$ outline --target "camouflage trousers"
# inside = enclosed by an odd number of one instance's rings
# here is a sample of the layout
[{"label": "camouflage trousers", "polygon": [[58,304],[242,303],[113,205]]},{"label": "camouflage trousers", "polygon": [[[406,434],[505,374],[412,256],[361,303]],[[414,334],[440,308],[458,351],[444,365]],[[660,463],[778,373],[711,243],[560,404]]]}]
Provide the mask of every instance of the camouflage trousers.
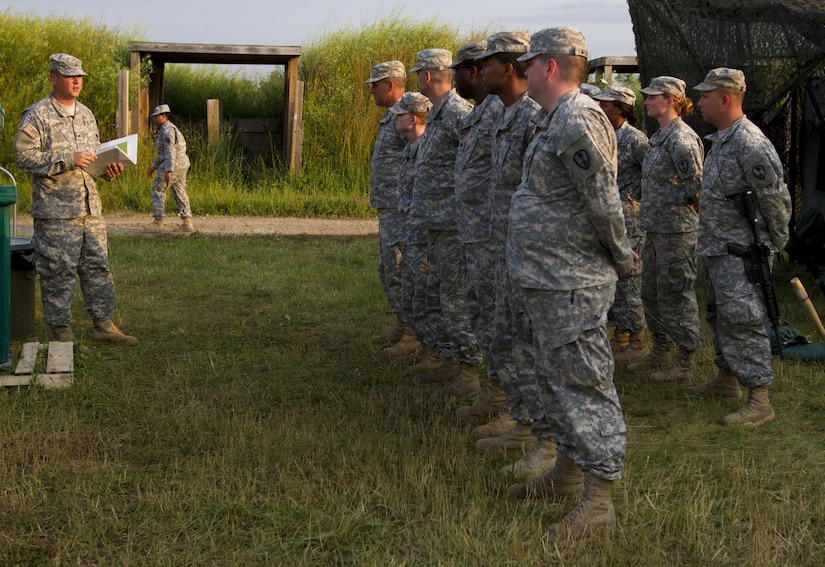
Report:
[{"label": "camouflage trousers", "polygon": [[[644,310],[641,296],[643,263],[640,258],[636,271],[620,277],[616,285],[616,292],[613,304],[608,314],[609,325],[615,326],[617,330],[625,331],[633,333],[643,330],[646,325]],[[644,243],[644,235],[635,237],[628,236],[629,243],[634,251],[642,251]]]},{"label": "camouflage trousers", "polygon": [[464,255],[466,264],[467,302],[471,326],[480,349],[487,361],[487,375],[497,380],[495,364],[490,354],[495,306],[495,261],[490,241],[464,243]]},{"label": "camouflage trousers", "polygon": [[701,283],[706,303],[705,318],[712,330],[715,353],[714,363],[720,368],[732,371],[742,385],[748,388],[771,385],[774,376],[771,364],[771,351],[770,342],[765,329],[766,311],[760,288],[748,279],[742,258],[731,255],[702,257]]},{"label": "camouflage trousers", "polygon": [[655,342],[664,346],[669,346],[674,342],[680,347],[689,351],[697,350],[700,346],[700,325],[695,287],[697,275],[697,262],[696,255],[697,233],[657,233],[647,232],[642,258],[643,262],[641,294],[645,318]]},{"label": "camouflage trousers", "polygon": [[436,341],[432,331],[427,325],[425,315],[426,311],[427,249],[426,243],[419,244],[401,244],[401,253],[400,275],[401,283],[401,299],[399,316],[411,326],[417,339],[426,344],[435,345]]},{"label": "camouflage trousers", "polygon": [[615,284],[611,284],[570,291],[524,289],[528,314],[532,322],[536,348],[536,376],[544,412],[543,418],[534,422],[531,430],[539,438],[555,438],[559,450],[585,471],[608,480],[620,479],[626,451],[626,428],[613,379],[614,366],[606,329],[606,315],[615,294]]},{"label": "camouflage trousers", "polygon": [[192,217],[189,200],[186,190],[186,180],[187,174],[189,167],[172,170],[171,180],[168,186],[165,181],[165,174],[158,170],[153,180],[151,194],[153,218],[163,218],[165,214],[165,202],[167,190],[171,189],[178,210],[178,214],[181,219]]},{"label": "camouflage trousers", "polygon": [[482,355],[471,327],[469,312],[466,301],[466,265],[462,248],[457,235],[457,231],[441,230],[428,230],[428,265],[426,295],[426,305],[427,323],[434,332],[437,342],[437,347],[443,356],[462,362],[475,365],[482,364]]},{"label": "camouflage trousers", "polygon": [[109,269],[106,226],[102,215],[90,215],[73,219],[34,219],[33,245],[35,253],[35,266],[40,279],[40,284],[44,322],[50,326],[69,326],[72,321],[71,307],[77,278],[79,278],[86,311],[93,320],[112,318],[115,307],[115,295],[112,275]]},{"label": "camouflage trousers", "polygon": [[496,375],[506,396],[506,404],[511,415],[520,422],[525,424],[533,422],[543,414],[540,402],[540,394],[535,377],[535,354],[531,321],[527,314],[523,290],[511,282],[505,255],[502,250],[498,256],[495,270],[496,284],[496,293],[493,337],[491,347],[491,358],[495,363],[497,371]]},{"label": "camouflage trousers", "polygon": [[378,272],[383,291],[393,313],[400,315],[402,309],[401,258],[401,247],[400,243],[405,216],[396,209],[386,209],[378,209],[379,233],[379,245]]}]

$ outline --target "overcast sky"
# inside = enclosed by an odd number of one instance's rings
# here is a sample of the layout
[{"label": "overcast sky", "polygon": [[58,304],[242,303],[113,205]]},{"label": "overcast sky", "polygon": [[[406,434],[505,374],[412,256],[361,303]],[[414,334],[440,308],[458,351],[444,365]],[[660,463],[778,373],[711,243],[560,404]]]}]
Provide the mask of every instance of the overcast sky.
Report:
[{"label": "overcast sky", "polygon": [[124,30],[139,26],[146,40],[157,42],[211,43],[269,45],[295,45],[308,44],[325,33],[348,25],[355,28],[395,14],[418,21],[435,17],[450,23],[466,33],[490,26],[494,31],[513,30],[535,31],[547,27],[567,25],[580,29],[588,39],[590,57],[636,55],[631,23],[626,0],[518,0],[514,2],[486,0],[465,1],[443,0],[299,0],[286,1],[268,0],[91,0],[1,0],[0,7],[28,14],[88,17],[97,22]]}]

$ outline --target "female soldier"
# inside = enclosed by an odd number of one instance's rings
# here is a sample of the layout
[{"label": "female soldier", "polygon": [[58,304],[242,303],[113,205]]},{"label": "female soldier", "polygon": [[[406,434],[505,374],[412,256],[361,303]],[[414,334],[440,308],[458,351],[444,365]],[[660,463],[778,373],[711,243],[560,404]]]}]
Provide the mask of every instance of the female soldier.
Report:
[{"label": "female soldier", "polygon": [[177,205],[179,215],[183,222],[178,229],[191,233],[195,231],[192,221],[192,215],[186,190],[186,177],[190,164],[186,151],[186,142],[180,131],[170,120],[171,111],[168,105],[164,104],[156,107],[151,116],[155,124],[159,127],[156,137],[156,146],[158,154],[146,174],[150,177],[157,171],[152,186],[152,213],[155,220],[147,228],[161,229],[164,216],[166,190],[171,188]]},{"label": "female soldier", "polygon": [[[646,96],[644,103],[646,114],[658,120],[659,128],[650,138],[649,149],[642,166],[642,197],[640,207],[640,227],[646,231],[642,260],[642,299],[646,321],[653,337],[653,349],[645,358],[628,366],[631,371],[658,369],[651,377],[656,382],[673,382],[692,379],[695,372],[695,354],[700,345],[700,330],[695,285],[697,274],[696,254],[698,223],[697,204],[704,152],[700,138],[681,118],[692,113],[693,104],[685,95],[685,81],[674,77],[662,76],[653,79],[648,87],[641,90]],[[672,361],[669,350],[674,341],[679,349],[678,359]]]}]

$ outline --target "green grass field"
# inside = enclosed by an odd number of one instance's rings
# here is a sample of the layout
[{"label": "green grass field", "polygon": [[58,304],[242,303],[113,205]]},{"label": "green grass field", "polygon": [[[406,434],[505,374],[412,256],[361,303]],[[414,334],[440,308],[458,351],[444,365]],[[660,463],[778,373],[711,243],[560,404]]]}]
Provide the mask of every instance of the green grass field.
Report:
[{"label": "green grass field", "polygon": [[[378,237],[208,237],[196,234],[190,237],[110,237],[111,258],[118,296],[118,324],[142,341],[134,348],[96,346],[86,338],[90,324],[77,295],[74,330],[77,337],[75,385],[71,389],[6,388],[0,406],[0,565],[266,565],[303,566],[638,565],[822,565],[825,561],[825,500],[821,497],[825,465],[823,364],[774,361],[777,375],[772,395],[778,421],[754,431],[725,428],[718,421],[735,406],[686,396],[680,388],[656,386],[618,371],[616,379],[629,428],[627,465],[615,494],[620,529],[609,538],[562,544],[541,537],[546,527],[570,511],[571,504],[547,502],[509,503],[499,470],[508,460],[477,455],[467,437],[474,424],[455,419],[456,400],[433,402],[403,374],[404,364],[382,361],[368,337],[391,323],[374,269]],[[812,330],[785,281],[801,276],[823,314],[825,305],[800,267],[779,265],[777,280],[785,317],[806,334]],[[703,380],[714,374],[707,334],[699,368]],[[39,341],[48,338],[37,307],[36,326]]]}]

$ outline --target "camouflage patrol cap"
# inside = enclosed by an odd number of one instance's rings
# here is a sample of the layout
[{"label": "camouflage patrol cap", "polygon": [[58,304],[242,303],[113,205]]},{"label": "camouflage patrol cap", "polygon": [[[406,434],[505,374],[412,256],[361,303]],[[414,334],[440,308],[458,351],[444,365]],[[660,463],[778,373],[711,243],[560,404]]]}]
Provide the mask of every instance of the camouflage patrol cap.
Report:
[{"label": "camouflage patrol cap", "polygon": [[587,57],[587,45],[583,34],[577,29],[570,27],[555,27],[542,29],[531,36],[529,51],[517,60],[522,61],[528,61],[541,54],[572,55]]},{"label": "camouflage patrol cap", "polygon": [[85,76],[88,74],[82,70],[82,61],[76,57],[63,53],[58,53],[50,55],[50,72],[55,72],[67,77],[81,76]]},{"label": "camouflage patrol cap", "polygon": [[530,34],[527,32],[499,32],[487,38],[487,51],[480,55],[478,59],[485,59],[497,53],[525,53],[529,50],[530,44]]},{"label": "camouflage patrol cap", "polygon": [[423,70],[446,70],[451,68],[452,62],[452,53],[448,50],[435,48],[433,49],[426,49],[418,52],[416,56],[416,63],[414,67],[410,68],[410,72],[417,72]]},{"label": "camouflage patrol cap", "polygon": [[710,70],[704,80],[693,88],[694,90],[705,91],[710,91],[720,88],[738,92],[746,92],[746,84],[744,74],[741,70],[721,67]]},{"label": "camouflage patrol cap", "polygon": [[406,92],[393,106],[389,108],[390,112],[397,115],[412,113],[424,113],[429,112],[432,107],[431,101],[425,96],[418,92]]},{"label": "camouflage patrol cap", "polygon": [[373,66],[372,69],[370,78],[363,82],[367,83],[374,83],[386,78],[406,78],[406,73],[404,64],[401,61],[393,60],[391,61],[386,61]]},{"label": "camouflage patrol cap", "polygon": [[619,86],[607,85],[602,92],[593,96],[594,100],[605,101],[610,101],[624,103],[633,106],[636,101],[636,96],[633,90],[627,87]]},{"label": "camouflage patrol cap", "polygon": [[641,89],[641,93],[649,95],[665,95],[669,97],[674,97],[685,98],[686,94],[685,90],[686,84],[683,80],[675,77],[667,76],[660,76],[652,79],[648,87]]},{"label": "camouflage patrol cap", "polygon": [[585,94],[591,97],[596,98],[594,97],[602,92],[597,86],[587,83],[582,83],[580,86],[580,91]]},{"label": "camouflage patrol cap", "polygon": [[456,61],[450,66],[451,69],[455,69],[462,65],[470,63],[476,62],[479,58],[487,49],[487,40],[478,40],[464,45],[459,48]]},{"label": "camouflage patrol cap", "polygon": [[150,117],[153,117],[162,114],[167,114],[172,113],[168,104],[163,104],[158,106],[157,106],[150,115]]}]

